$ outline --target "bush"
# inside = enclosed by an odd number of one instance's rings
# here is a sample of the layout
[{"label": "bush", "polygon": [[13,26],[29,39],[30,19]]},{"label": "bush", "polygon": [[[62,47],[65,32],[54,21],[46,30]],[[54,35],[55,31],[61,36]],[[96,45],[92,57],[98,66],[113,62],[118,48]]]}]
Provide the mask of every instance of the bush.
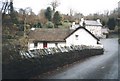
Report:
[{"label": "bush", "polygon": [[53,23],[49,21],[49,22],[46,23],[46,28],[54,28],[54,24]]},{"label": "bush", "polygon": [[37,28],[42,28],[42,26],[43,28],[42,23],[39,22],[33,25],[35,26],[32,27]]}]

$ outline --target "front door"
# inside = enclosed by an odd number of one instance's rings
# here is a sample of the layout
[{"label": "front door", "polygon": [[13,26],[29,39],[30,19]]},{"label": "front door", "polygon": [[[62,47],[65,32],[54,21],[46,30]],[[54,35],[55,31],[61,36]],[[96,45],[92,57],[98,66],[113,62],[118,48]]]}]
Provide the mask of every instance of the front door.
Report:
[{"label": "front door", "polygon": [[47,42],[43,42],[43,48],[47,48]]}]

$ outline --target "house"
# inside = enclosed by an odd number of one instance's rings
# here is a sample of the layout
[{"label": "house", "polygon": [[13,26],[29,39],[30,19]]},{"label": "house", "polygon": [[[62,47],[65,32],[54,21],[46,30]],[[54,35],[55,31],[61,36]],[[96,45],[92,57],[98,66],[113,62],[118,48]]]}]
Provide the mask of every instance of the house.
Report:
[{"label": "house", "polygon": [[84,18],[81,18],[81,22],[80,20],[79,24],[73,24],[71,28],[69,29],[75,29],[79,27],[79,26],[83,26],[92,33],[96,36],[100,38],[102,37],[102,31],[101,33],[102,25],[100,21],[100,19],[94,20],[84,20]]},{"label": "house", "polygon": [[28,44],[28,50],[38,49],[47,48],[61,46],[65,46],[66,44],[66,42],[64,38],[70,34],[73,30],[67,29],[62,29],[54,28],[56,29],[51,28],[49,29],[41,28],[37,28],[35,29],[30,31],[29,35],[28,36],[29,39]]},{"label": "house", "polygon": [[88,30],[84,27],[79,27],[74,30],[68,29],[50,29],[38,28],[34,30],[31,30],[29,34],[28,50],[39,49],[46,48],[55,47],[59,47],[75,45],[93,45],[91,46],[95,45],[95,46],[99,44],[99,39]]},{"label": "house", "polygon": [[66,46],[77,45],[90,45],[94,46],[98,45],[100,40],[93,34],[88,30],[84,27],[79,27],[75,30],[65,38],[66,40]]}]

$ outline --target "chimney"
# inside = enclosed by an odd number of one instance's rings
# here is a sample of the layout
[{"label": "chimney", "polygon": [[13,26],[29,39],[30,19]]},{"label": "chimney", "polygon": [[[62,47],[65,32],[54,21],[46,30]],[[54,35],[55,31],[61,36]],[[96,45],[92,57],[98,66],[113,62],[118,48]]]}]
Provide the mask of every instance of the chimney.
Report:
[{"label": "chimney", "polygon": [[100,19],[97,19],[97,22],[100,23]]},{"label": "chimney", "polygon": [[79,24],[81,26],[85,25],[84,24],[84,18],[81,18],[81,20]]},{"label": "chimney", "polygon": [[84,20],[83,16],[81,19],[82,23]]}]

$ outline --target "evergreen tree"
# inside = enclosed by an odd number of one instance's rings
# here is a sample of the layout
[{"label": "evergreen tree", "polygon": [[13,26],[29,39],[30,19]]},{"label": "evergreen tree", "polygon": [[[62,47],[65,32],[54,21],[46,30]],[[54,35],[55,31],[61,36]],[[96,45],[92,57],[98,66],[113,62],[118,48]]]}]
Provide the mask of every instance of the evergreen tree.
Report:
[{"label": "evergreen tree", "polygon": [[50,21],[46,23],[46,28],[54,28],[54,24]]},{"label": "evergreen tree", "polygon": [[105,21],[102,21],[102,25],[105,26]]},{"label": "evergreen tree", "polygon": [[58,25],[60,25],[62,17],[61,19],[61,17],[58,11],[56,11],[53,17],[53,22],[56,28],[58,28]]},{"label": "evergreen tree", "polygon": [[48,18],[48,21],[51,21],[52,17],[52,9],[49,7],[48,6],[45,12],[45,16],[47,20]]},{"label": "evergreen tree", "polygon": [[113,18],[109,18],[107,24],[107,25],[110,30],[114,30],[114,29],[116,25],[116,20]]},{"label": "evergreen tree", "polygon": [[42,28],[42,24],[39,22],[35,24],[32,26],[35,28]]}]

